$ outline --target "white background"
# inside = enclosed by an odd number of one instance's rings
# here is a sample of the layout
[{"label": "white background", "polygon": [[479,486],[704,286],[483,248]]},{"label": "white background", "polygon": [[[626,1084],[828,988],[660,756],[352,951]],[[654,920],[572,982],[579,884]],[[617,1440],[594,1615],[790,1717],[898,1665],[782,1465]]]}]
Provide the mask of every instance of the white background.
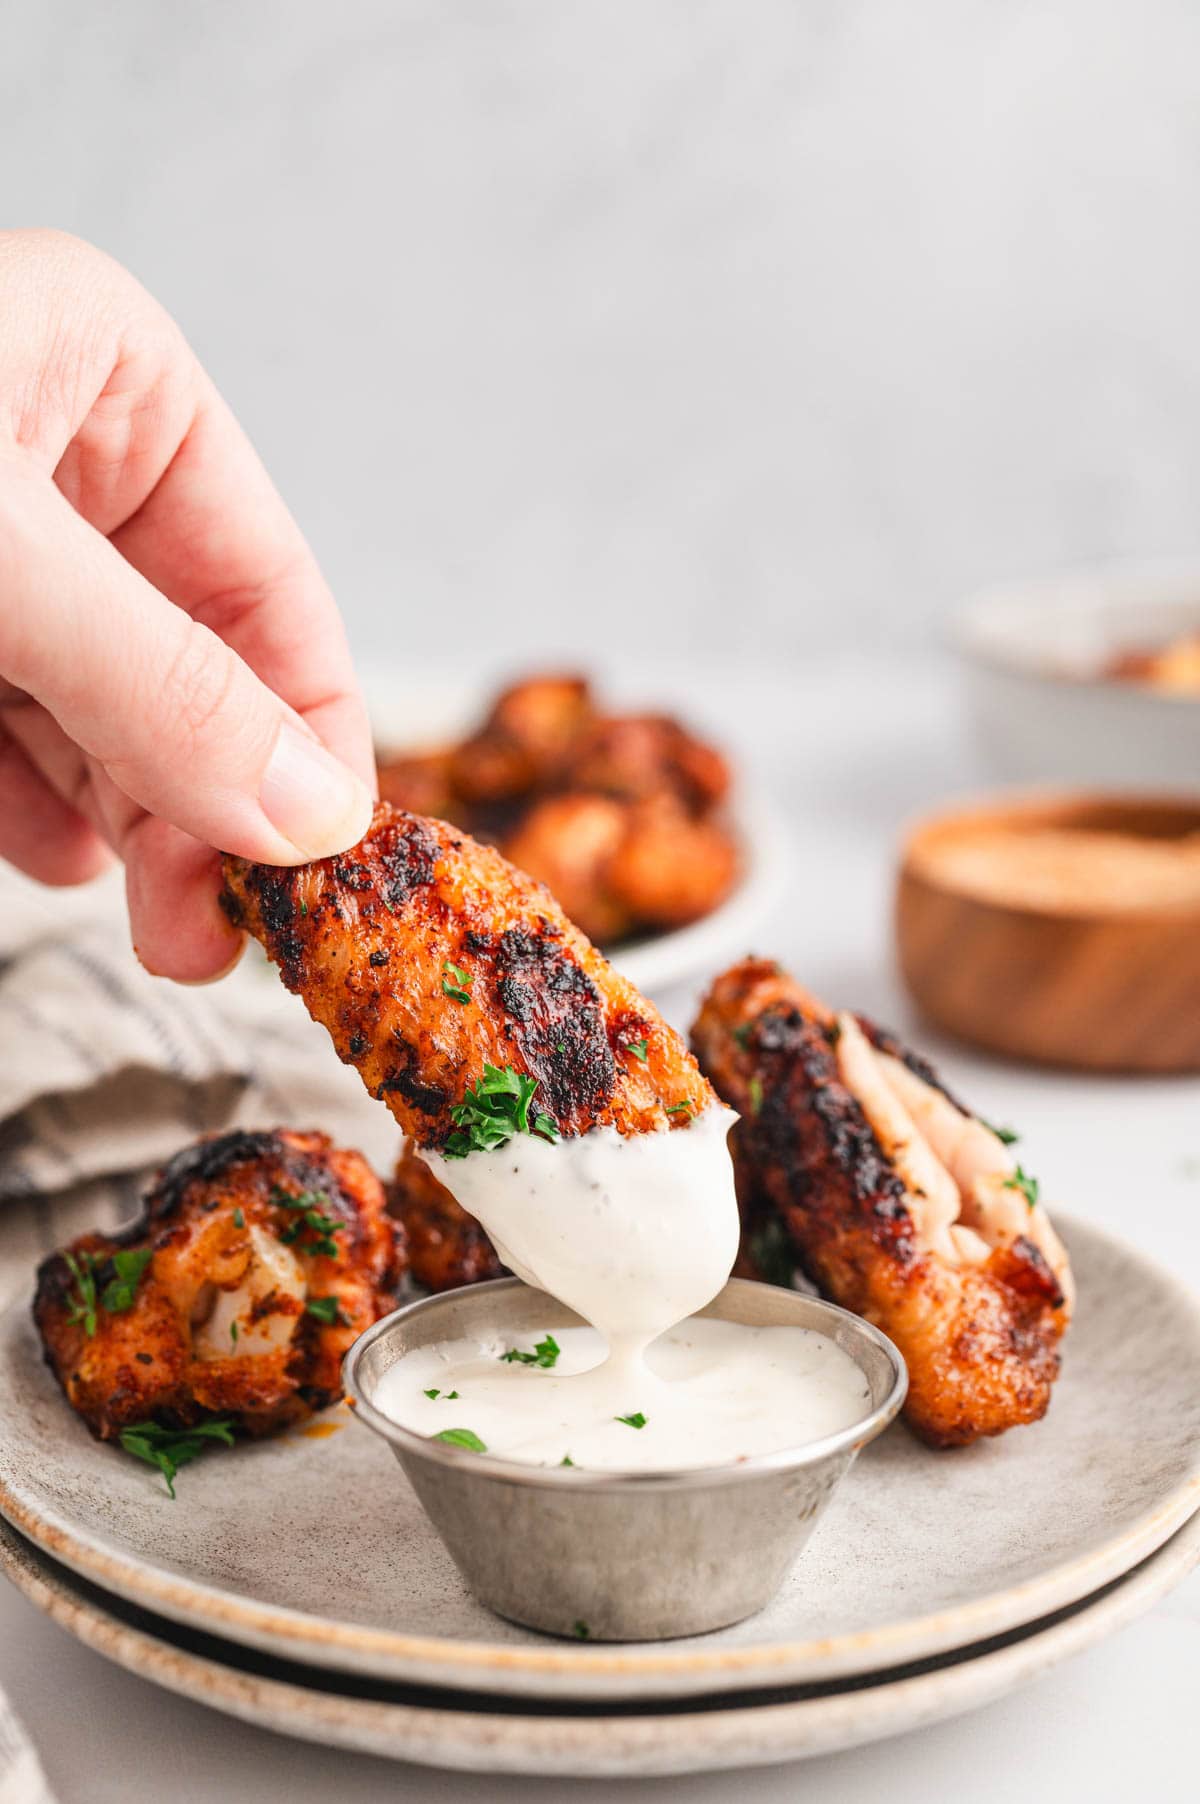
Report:
[{"label": "white background", "polygon": [[924,637],[959,595],[981,582],[1121,553],[1178,553],[1196,544],[1200,514],[1200,10],[1182,0],[583,0],[204,0],[11,0],[0,4],[0,218],[74,229],[126,261],[179,318],[254,436],[334,582],[360,652],[466,666],[585,651],[601,634],[624,655],[775,662],[863,632]]}]

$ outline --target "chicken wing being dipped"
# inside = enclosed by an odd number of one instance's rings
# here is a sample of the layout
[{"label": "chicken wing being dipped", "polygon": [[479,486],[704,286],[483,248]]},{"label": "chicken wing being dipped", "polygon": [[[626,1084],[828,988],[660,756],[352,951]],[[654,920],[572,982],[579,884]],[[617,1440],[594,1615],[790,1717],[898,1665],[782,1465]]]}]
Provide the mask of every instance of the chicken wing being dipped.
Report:
[{"label": "chicken wing being dipped", "polygon": [[1048,1405],[1074,1297],[1067,1255],[1027,1177],[1000,1136],[947,1093],[929,1066],[868,1021],[848,1013],[833,1014],[772,963],[748,959],[716,979],[693,1028],[693,1045],[720,1095],[743,1114],[732,1140],[746,1240],[781,1222],[803,1267],[828,1296],[878,1325],[898,1344],[909,1366],[908,1420],[921,1436],[935,1446],[960,1445],[1041,1417]]},{"label": "chicken wing being dipped", "polygon": [[315,1018],[326,1026],[342,1061],[355,1065],[371,1093],[384,1100],[418,1148],[444,1148],[462,1124],[457,1117],[466,1092],[493,1070],[511,1070],[535,1082],[538,1108],[554,1133],[572,1136],[608,1124],[629,1135],[684,1124],[712,1101],[712,1091],[677,1034],[569,921],[545,888],[512,867],[499,853],[443,823],[380,804],[364,840],[342,856],[287,870],[227,857],[224,904],[231,919],[256,936]]},{"label": "chicken wing being dipped", "polygon": [[[639,1346],[715,1296],[736,1254],[737,1218],[726,1139],[731,1120],[678,1035],[567,919],[547,890],[453,827],[380,804],[365,839],[343,856],[289,870],[226,859],[225,905],[232,919],[253,932],[374,1096],[384,1099],[440,1185],[482,1223],[502,1264],[593,1320],[609,1340],[644,1332]],[[464,1227],[457,1213],[441,1210],[457,1235]],[[665,1280],[660,1245],[673,1248]]]},{"label": "chicken wing being dipped", "polygon": [[322,1133],[234,1131],[190,1146],[168,1163],[149,1193],[142,1218],[111,1237],[90,1232],[43,1263],[39,1274],[33,1312],[50,1363],[74,1408],[101,1439],[137,1437],[134,1429],[203,1430],[217,1419],[226,1427],[260,1436],[327,1406],[341,1397],[340,1360],[356,1336],[389,1308],[403,1258],[400,1234],[387,1216],[383,1188],[358,1153],[336,1148]]}]

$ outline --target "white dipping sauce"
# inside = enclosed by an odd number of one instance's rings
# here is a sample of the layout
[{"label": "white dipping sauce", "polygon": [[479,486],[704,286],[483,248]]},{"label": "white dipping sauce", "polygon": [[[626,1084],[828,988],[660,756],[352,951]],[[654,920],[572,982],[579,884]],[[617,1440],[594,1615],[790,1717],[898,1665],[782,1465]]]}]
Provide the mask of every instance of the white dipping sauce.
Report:
[{"label": "white dipping sauce", "polygon": [[[411,1350],[384,1374],[373,1400],[390,1419],[425,1436],[466,1428],[490,1453],[533,1464],[612,1470],[676,1470],[731,1463],[745,1457],[809,1443],[858,1422],[870,1411],[867,1380],[855,1361],[827,1336],[798,1327],[752,1327],[700,1317],[674,1327],[654,1344],[634,1375],[605,1359],[603,1338],[592,1328],[570,1327],[549,1331],[559,1351],[552,1368],[504,1361],[504,1340],[444,1342]],[[547,1341],[541,1329],[514,1343],[524,1353]]]},{"label": "white dipping sauce", "polygon": [[[530,1463],[624,1470],[697,1468],[806,1443],[851,1425],[868,1413],[867,1383],[857,1363],[826,1336],[796,1327],[755,1328],[716,1320],[688,1320],[723,1288],[738,1249],[739,1221],[727,1137],[737,1115],[714,1102],[687,1126],[625,1138],[609,1126],[554,1143],[529,1133],[458,1160],[421,1153],[439,1180],[485,1226],[503,1262],[529,1284],[556,1297],[594,1326],[559,1329],[553,1365],[504,1361],[504,1342],[450,1342],[411,1351],[383,1376],[375,1400],[382,1413],[420,1434],[466,1429],[491,1452]],[[544,1336],[538,1333],[520,1343],[528,1354]],[[641,1416],[641,1427],[617,1419]]]}]

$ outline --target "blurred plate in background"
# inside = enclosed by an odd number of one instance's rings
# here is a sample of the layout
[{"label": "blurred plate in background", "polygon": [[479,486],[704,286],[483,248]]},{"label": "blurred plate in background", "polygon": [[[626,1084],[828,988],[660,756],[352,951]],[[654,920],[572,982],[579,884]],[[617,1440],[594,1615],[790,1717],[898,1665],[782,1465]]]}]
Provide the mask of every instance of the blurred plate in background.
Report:
[{"label": "blurred plate in background", "polygon": [[1111,673],[1115,661],[1200,633],[1200,561],[1119,566],[1044,581],[985,590],[966,605],[955,621],[954,638],[966,664],[968,709],[990,775],[1009,781],[1090,784],[1177,792],[1200,789],[1200,691],[1171,690],[1122,679]]},{"label": "blurred plate in background", "polygon": [[[760,798],[745,794],[735,766],[733,794],[726,810],[740,854],[740,876],[729,896],[710,913],[685,926],[603,948],[615,966],[647,995],[657,997],[673,986],[711,977],[715,971],[760,947],[755,938],[782,893],[787,870],[786,830]],[[477,722],[490,687],[475,674],[460,681],[399,670],[374,672],[364,681],[376,742],[380,747],[423,748],[456,739]],[[686,697],[655,692],[638,696],[639,701],[689,717],[692,710]]]}]

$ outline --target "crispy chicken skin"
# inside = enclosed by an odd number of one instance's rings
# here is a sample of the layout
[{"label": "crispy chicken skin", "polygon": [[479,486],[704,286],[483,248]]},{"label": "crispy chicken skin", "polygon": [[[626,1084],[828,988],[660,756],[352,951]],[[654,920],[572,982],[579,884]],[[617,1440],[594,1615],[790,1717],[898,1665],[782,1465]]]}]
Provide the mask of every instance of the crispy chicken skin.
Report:
[{"label": "crispy chicken skin", "polygon": [[[190,1427],[216,1414],[254,1436],[263,1435],[333,1403],[341,1397],[340,1362],[355,1337],[390,1308],[403,1261],[401,1232],[387,1216],[384,1189],[359,1154],[334,1147],[324,1134],[235,1131],[190,1145],[166,1166],[147,1197],[143,1217],[114,1236],[88,1233],[42,1263],[33,1308],[48,1360],[72,1405],[99,1439],[113,1439],[123,1428],[152,1419],[167,1427]],[[114,1294],[113,1254],[149,1251],[151,1255],[128,1295]]]},{"label": "crispy chicken skin", "polygon": [[505,1270],[482,1225],[457,1202],[424,1161],[415,1155],[411,1142],[405,1139],[389,1191],[389,1210],[401,1225],[407,1243],[411,1276],[422,1286],[436,1292],[503,1276]]},{"label": "crispy chicken skin", "polygon": [[717,1092],[743,1115],[731,1138],[747,1247],[782,1223],[803,1268],[828,1296],[883,1328],[903,1352],[911,1377],[905,1415],[919,1436],[938,1448],[960,1445],[1042,1417],[1060,1366],[1060,1343],[1070,1316],[1072,1288],[1066,1255],[1043,1210],[1014,1181],[1015,1161],[999,1138],[943,1090],[930,1067],[869,1021],[828,1010],[773,964],[749,959],[716,979],[693,1028],[693,1044]]},{"label": "crispy chicken skin", "polygon": [[287,870],[226,858],[223,901],[230,918],[259,938],[289,986],[328,1030],[341,1059],[356,1066],[371,1094],[385,1100],[404,1130],[421,1148],[441,1148],[455,1128],[452,1111],[491,1063],[537,1080],[537,1103],[567,1136],[610,1123],[625,1135],[683,1125],[712,1100],[712,1090],[676,1033],[569,921],[546,889],[452,826],[380,804],[362,842],[339,857]]}]

